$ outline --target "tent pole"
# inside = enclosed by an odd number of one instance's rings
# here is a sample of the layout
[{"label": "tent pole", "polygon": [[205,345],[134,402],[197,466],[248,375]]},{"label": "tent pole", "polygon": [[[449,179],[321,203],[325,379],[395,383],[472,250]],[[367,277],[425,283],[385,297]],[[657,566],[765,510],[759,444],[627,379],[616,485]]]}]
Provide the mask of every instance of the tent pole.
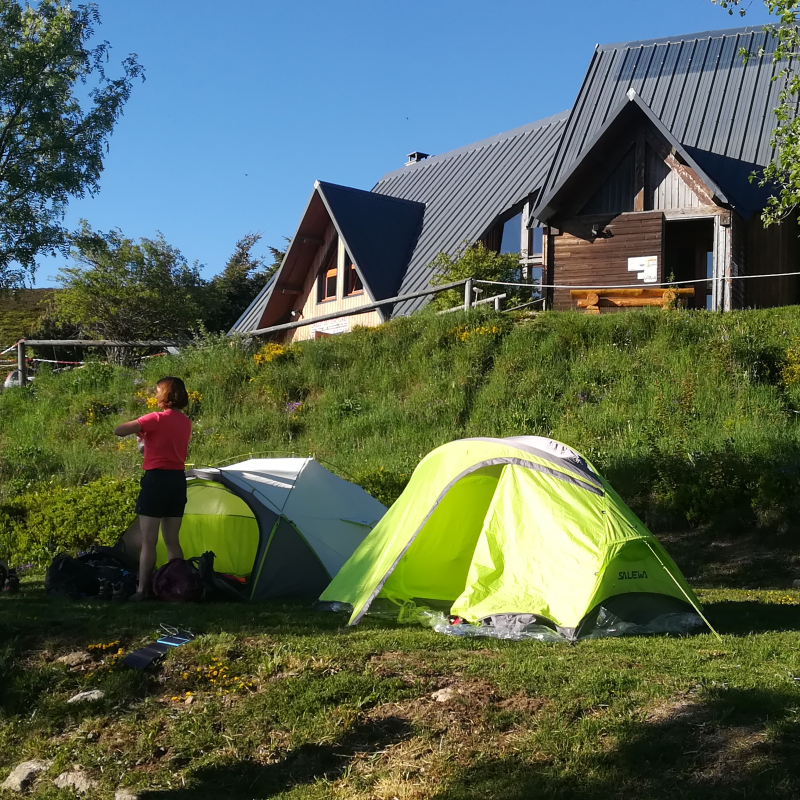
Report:
[{"label": "tent pole", "polygon": [[684,595],[689,603],[695,610],[718,640],[722,641],[722,637],[720,635],[714,628],[699,608],[695,604],[671,572],[666,566],[661,559],[650,543],[645,541],[648,547],[656,558]]}]

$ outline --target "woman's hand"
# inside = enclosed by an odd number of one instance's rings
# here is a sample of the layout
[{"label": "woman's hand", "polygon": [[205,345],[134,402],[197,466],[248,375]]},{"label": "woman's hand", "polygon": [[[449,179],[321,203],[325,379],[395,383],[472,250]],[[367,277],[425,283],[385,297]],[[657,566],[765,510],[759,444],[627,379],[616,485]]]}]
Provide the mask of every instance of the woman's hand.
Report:
[{"label": "woman's hand", "polygon": [[129,422],[123,423],[117,426],[114,430],[115,435],[122,437],[135,433],[141,433],[142,428],[138,421],[134,420]]}]

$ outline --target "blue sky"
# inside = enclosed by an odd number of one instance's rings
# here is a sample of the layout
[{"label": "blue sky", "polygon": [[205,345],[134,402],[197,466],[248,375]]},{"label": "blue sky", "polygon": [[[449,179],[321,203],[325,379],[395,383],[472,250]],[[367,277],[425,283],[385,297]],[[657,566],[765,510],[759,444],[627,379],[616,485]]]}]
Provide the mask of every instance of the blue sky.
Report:
[{"label": "blue sky", "polygon": [[[264,233],[260,253],[292,236],[317,178],[369,190],[385,172],[401,167],[408,152],[440,153],[570,108],[596,45],[768,22],[763,2],[752,0],[746,18],[731,17],[708,0],[577,0],[568,3],[537,0],[245,0],[229,4],[199,0],[99,0],[102,22],[97,35],[112,44],[112,65],[134,51],[146,69],[146,83],[138,83],[112,138],[98,196],[71,202],[66,223],[72,227],[85,217],[96,230],[120,229],[131,238],[152,237],[159,231],[191,261],[201,262],[205,278],[220,271],[238,239],[252,230]],[[42,258],[35,286],[49,286],[64,258]]]}]

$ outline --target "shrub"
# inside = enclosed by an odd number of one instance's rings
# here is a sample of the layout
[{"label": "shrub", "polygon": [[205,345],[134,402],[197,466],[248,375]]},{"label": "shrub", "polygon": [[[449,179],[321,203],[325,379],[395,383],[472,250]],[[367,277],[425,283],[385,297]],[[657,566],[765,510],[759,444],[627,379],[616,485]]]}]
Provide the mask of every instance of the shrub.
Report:
[{"label": "shrub", "polygon": [[10,563],[14,564],[30,562],[45,567],[58,552],[85,549],[94,544],[113,545],[134,519],[134,506],[138,490],[136,480],[130,479],[121,481],[106,477],[76,488],[50,487],[45,491],[36,491],[20,495],[12,500],[0,505],[0,555]]}]

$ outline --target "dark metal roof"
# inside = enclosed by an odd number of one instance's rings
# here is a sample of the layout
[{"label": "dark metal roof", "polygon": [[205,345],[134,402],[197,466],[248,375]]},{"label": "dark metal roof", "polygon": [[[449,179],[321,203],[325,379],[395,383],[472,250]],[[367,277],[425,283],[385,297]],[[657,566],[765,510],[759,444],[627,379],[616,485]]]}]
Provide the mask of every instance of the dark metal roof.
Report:
[{"label": "dark metal roof", "polygon": [[424,210],[424,204],[330,183],[317,181],[296,233],[287,250],[280,268],[228,333],[241,333],[281,323],[292,308],[298,290],[302,285],[327,228],[332,222],[351,257],[368,295],[375,301],[395,296],[420,229]]},{"label": "dark metal roof", "polygon": [[[539,191],[564,128],[568,111],[461,148],[414,163],[384,175],[373,189],[373,193],[425,203],[423,223],[398,294],[409,293],[426,287],[432,275],[429,265],[440,251],[454,255],[465,241],[474,242],[503,214]],[[393,314],[408,314],[424,305],[428,298],[420,298],[399,304]]]},{"label": "dark metal roof", "polygon": [[318,182],[319,188],[330,214],[361,279],[374,301],[396,296],[421,227],[425,208],[424,204],[334,184]]},{"label": "dark metal roof", "polygon": [[245,333],[257,329],[272,292],[277,276],[277,272],[270,279],[239,318],[228,332],[228,336],[235,333]]},{"label": "dark metal roof", "polygon": [[[632,90],[672,136],[731,198],[735,198],[745,208],[761,207],[763,191],[746,180],[752,169],[768,165],[774,152],[769,140],[776,121],[772,112],[778,102],[781,82],[772,80],[782,67],[773,63],[775,39],[762,28],[747,27],[597,47],[567,123],[563,137],[548,174],[543,195],[550,195],[610,119]],[[746,63],[739,53],[741,47],[754,54]]]}]

